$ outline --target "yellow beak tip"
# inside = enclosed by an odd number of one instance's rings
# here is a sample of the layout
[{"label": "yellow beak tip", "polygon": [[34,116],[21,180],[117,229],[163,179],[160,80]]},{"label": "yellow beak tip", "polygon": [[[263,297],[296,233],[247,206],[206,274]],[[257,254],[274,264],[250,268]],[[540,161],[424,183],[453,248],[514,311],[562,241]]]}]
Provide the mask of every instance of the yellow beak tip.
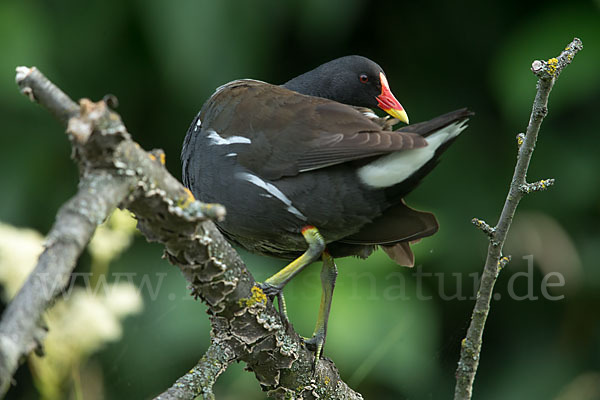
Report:
[{"label": "yellow beak tip", "polygon": [[386,112],[395,118],[407,124],[409,124],[409,119],[407,114],[405,110],[403,109],[388,109],[390,110],[386,110]]}]

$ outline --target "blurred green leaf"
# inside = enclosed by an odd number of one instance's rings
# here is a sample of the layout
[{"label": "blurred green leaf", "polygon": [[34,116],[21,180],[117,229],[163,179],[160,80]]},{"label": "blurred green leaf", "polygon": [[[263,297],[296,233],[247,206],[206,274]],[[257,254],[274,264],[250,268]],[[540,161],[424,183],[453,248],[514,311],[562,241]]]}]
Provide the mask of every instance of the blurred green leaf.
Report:
[{"label": "blurred green leaf", "polygon": [[39,8],[29,1],[2,1],[0,5],[0,47],[1,51],[0,62],[0,104],[5,108],[9,103],[12,108],[20,108],[29,107],[29,103],[15,101],[16,88],[14,78],[16,66],[46,65],[52,49],[52,42],[50,32],[50,24]]}]

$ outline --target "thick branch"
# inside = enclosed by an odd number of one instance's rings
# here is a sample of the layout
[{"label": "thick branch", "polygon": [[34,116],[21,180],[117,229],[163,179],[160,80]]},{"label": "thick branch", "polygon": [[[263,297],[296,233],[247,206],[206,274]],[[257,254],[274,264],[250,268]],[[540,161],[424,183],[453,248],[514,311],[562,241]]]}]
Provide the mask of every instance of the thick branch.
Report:
[{"label": "thick branch", "polygon": [[504,243],[518,205],[523,195],[532,191],[541,190],[554,183],[552,179],[538,182],[534,184],[527,184],[526,175],[542,122],[547,113],[548,97],[556,79],[564,67],[570,63],[576,53],[583,48],[580,40],[575,38],[560,55],[547,61],[533,61],[532,70],[538,77],[537,90],[526,134],[518,137],[519,151],[516,165],[508,194],[500,217],[497,226],[492,229],[486,224],[483,230],[491,237],[486,260],[475,305],[466,337],[462,342],[460,358],[456,374],[455,400],[464,400],[471,399],[475,376],[479,362],[484,328],[489,311],[494,286],[499,272],[510,259],[501,255]]},{"label": "thick branch", "polygon": [[[17,82],[22,92],[38,102],[68,126],[67,132],[73,145],[74,155],[83,176],[102,171],[116,181],[126,181],[129,192],[113,198],[113,205],[119,202],[136,214],[139,228],[148,240],[164,243],[166,258],[180,268],[190,285],[193,294],[202,299],[208,306],[211,317],[213,344],[218,337],[220,347],[232,349],[235,360],[245,361],[269,395],[276,398],[311,398],[360,399],[360,395],[351,390],[340,378],[336,367],[330,360],[322,359],[313,373],[314,357],[291,327],[286,328],[280,323],[279,314],[258,286],[242,261],[208,218],[222,218],[224,214],[223,206],[199,203],[164,167],[164,155],[159,151],[148,153],[130,138],[118,115],[108,108],[104,102],[94,103],[83,98],[75,111],[69,98],[34,68],[18,67]],[[192,397],[198,388],[209,388],[201,374],[189,374],[184,377],[190,390],[177,392]],[[30,346],[19,346],[10,357],[15,360],[31,351]],[[0,377],[7,386],[16,365],[15,361]],[[37,321],[47,302],[27,318]],[[10,349],[0,342],[0,357],[4,358]],[[32,336],[35,329],[26,326],[24,334]],[[10,306],[17,309],[23,307],[19,303]],[[31,294],[19,294],[28,300]],[[218,373],[214,372],[211,379],[216,379]],[[7,325],[2,321],[0,331]],[[65,259],[56,261],[65,265]]]}]

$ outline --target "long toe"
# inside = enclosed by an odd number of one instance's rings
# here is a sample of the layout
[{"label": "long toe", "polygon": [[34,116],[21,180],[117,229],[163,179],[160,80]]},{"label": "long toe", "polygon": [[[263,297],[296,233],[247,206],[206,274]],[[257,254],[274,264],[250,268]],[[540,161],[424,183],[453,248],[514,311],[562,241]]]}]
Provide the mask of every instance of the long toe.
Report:
[{"label": "long toe", "polygon": [[287,309],[284,296],[282,291],[281,291],[277,294],[278,304],[279,313],[283,324],[288,328],[290,327],[290,322],[287,313]]},{"label": "long toe", "polygon": [[315,355],[315,360],[314,367],[316,371],[316,366],[322,354],[324,344],[325,340],[325,335],[318,333],[309,338],[303,338],[303,340],[309,350],[313,351]]},{"label": "long toe", "polygon": [[282,322],[286,327],[290,326],[289,318],[288,318],[286,305],[282,289],[270,284],[266,282],[261,283],[257,283],[257,286],[260,287],[264,294],[266,295],[273,301],[275,297],[277,298],[279,314]]}]

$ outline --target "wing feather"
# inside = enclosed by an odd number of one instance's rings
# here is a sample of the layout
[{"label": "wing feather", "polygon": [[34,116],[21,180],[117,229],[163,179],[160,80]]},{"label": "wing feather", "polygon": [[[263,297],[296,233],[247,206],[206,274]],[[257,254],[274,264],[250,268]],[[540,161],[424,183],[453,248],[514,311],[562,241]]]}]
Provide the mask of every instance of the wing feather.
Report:
[{"label": "wing feather", "polygon": [[238,162],[255,173],[272,180],[338,164],[401,150],[407,150],[427,146],[427,140],[415,133],[386,131],[353,107],[325,99],[300,94],[281,87],[256,81],[234,81],[217,92],[204,106],[201,115],[203,130],[212,129],[222,137],[241,136],[251,139],[251,143],[236,149]]}]

